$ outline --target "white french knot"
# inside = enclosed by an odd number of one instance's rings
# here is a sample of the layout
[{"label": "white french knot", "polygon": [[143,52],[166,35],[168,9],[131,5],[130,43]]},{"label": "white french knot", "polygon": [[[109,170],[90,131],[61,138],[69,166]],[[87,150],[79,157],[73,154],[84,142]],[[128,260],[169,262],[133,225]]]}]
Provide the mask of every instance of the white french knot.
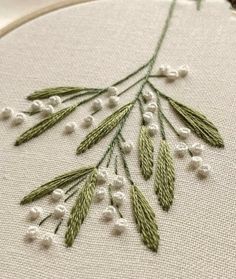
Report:
[{"label": "white french knot", "polygon": [[48,105],[48,106],[43,107],[41,111],[41,114],[45,117],[50,115],[54,113],[54,109],[52,105]]},{"label": "white french knot", "polygon": [[120,218],[115,222],[114,227],[115,231],[120,234],[125,232],[128,226],[128,222],[127,220],[123,218]]},{"label": "white french knot", "polygon": [[54,239],[54,235],[50,233],[46,233],[45,236],[44,234],[41,240],[41,245],[45,247],[45,248],[49,248],[53,243]]},{"label": "white french knot", "polygon": [[10,118],[13,114],[14,112],[12,108],[10,107],[6,107],[1,110],[1,114],[0,115],[2,119],[6,119]]},{"label": "white french knot", "polygon": [[116,211],[115,207],[111,206],[109,206],[103,211],[102,216],[102,218],[107,221],[109,221],[113,219],[115,215]]},{"label": "white french knot", "polygon": [[87,128],[93,125],[94,121],[94,117],[91,115],[88,116],[83,119],[83,126]]},{"label": "white french knot", "polygon": [[64,128],[65,133],[69,134],[75,132],[75,131],[77,128],[77,124],[74,122],[70,122],[66,124]]},{"label": "white french knot", "polygon": [[17,113],[13,118],[12,122],[14,126],[15,125],[19,125],[23,123],[24,121],[25,123],[26,117],[27,116],[23,113]]},{"label": "white french knot", "polygon": [[54,107],[59,106],[57,105],[61,104],[62,101],[60,97],[58,96],[51,96],[49,99],[49,104],[53,106]]},{"label": "white french knot", "polygon": [[133,143],[130,141],[126,141],[122,143],[121,148],[122,146],[122,151],[126,154],[132,153],[131,152],[133,149]]}]

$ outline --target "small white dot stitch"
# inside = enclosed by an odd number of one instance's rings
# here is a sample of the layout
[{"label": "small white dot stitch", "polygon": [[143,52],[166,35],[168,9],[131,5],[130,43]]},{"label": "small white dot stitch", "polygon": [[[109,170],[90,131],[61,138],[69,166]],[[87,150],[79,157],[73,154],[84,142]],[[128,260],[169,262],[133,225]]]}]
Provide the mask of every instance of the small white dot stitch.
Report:
[{"label": "small white dot stitch", "polygon": [[108,95],[109,96],[116,96],[118,93],[118,89],[115,87],[110,87],[107,89]]},{"label": "small white dot stitch", "polygon": [[97,183],[100,184],[104,184],[108,179],[108,172],[106,170],[102,170],[98,172],[97,175]]},{"label": "small white dot stitch", "polygon": [[29,211],[29,216],[30,220],[35,220],[41,216],[43,212],[43,209],[41,207],[35,206],[33,207],[31,207]]},{"label": "small white dot stitch", "polygon": [[0,115],[1,119],[7,119],[11,117],[12,117],[13,113],[14,113],[13,109],[9,107],[6,107],[1,110],[1,114]]},{"label": "small white dot stitch", "polygon": [[56,202],[58,201],[64,197],[64,191],[61,189],[56,189],[52,192],[51,196],[52,200]]},{"label": "small white dot stitch", "polygon": [[202,164],[198,169],[198,175],[204,178],[207,178],[205,177],[209,176],[210,172],[211,172],[211,168],[210,165],[206,164]]},{"label": "small white dot stitch", "polygon": [[31,226],[27,229],[26,234],[26,238],[29,240],[34,240],[38,237],[39,233],[39,227],[37,226]]},{"label": "small white dot stitch", "polygon": [[62,101],[60,97],[58,96],[51,96],[49,99],[49,104],[53,106],[54,107],[59,106],[57,105],[61,104]]},{"label": "small white dot stitch", "polygon": [[116,213],[116,211],[115,207],[111,206],[108,206],[104,211],[103,210],[102,217],[105,221],[109,221],[113,219]]},{"label": "small white dot stitch", "polygon": [[34,100],[36,101],[33,101],[30,107],[32,112],[38,112],[42,110],[43,106],[43,102],[39,100]]},{"label": "small white dot stitch", "polygon": [[193,155],[198,155],[202,154],[203,149],[204,151],[204,146],[202,144],[198,143],[194,143],[190,148],[190,152],[191,151]]},{"label": "small white dot stitch", "polygon": [[46,233],[42,238],[41,241],[41,245],[46,248],[49,248],[53,243],[54,239],[54,235],[50,233]]},{"label": "small white dot stitch", "polygon": [[147,105],[147,109],[146,110],[153,113],[157,111],[157,104],[153,102],[152,102]]},{"label": "small white dot stitch", "polygon": [[13,125],[19,125],[23,123],[23,121],[24,123],[26,119],[26,115],[22,113],[17,113],[14,117],[12,121]]},{"label": "small white dot stitch", "polygon": [[145,112],[143,115],[143,119],[145,124],[148,124],[152,122],[153,120],[153,113],[149,112]]},{"label": "small white dot stitch", "polygon": [[157,74],[160,75],[166,76],[170,70],[172,68],[168,65],[160,65],[159,69],[158,70]]},{"label": "small white dot stitch", "polygon": [[187,65],[183,65],[178,68],[178,72],[180,77],[183,77],[187,76],[187,75],[189,71],[189,66]]},{"label": "small white dot stitch", "polygon": [[112,108],[118,106],[119,102],[119,97],[117,96],[111,96],[110,98],[109,96],[108,104],[110,108]]},{"label": "small white dot stitch", "polygon": [[96,190],[95,195],[95,200],[97,201],[101,201],[106,197],[107,191],[105,187],[100,187]]},{"label": "small white dot stitch", "polygon": [[159,128],[157,124],[149,124],[151,125],[147,125],[149,126],[147,127],[149,135],[153,137],[159,132]]},{"label": "small white dot stitch", "polygon": [[113,194],[112,197],[113,200],[116,205],[118,206],[122,205],[125,200],[125,194],[122,192],[117,192]]},{"label": "small white dot stitch", "polygon": [[191,130],[190,129],[185,127],[181,127],[178,132],[180,137],[183,139],[187,139],[190,135],[191,134]]},{"label": "small white dot stitch", "polygon": [[144,101],[149,102],[153,100],[154,96],[154,94],[150,91],[146,91],[142,93],[142,94]]},{"label": "small white dot stitch", "polygon": [[74,122],[70,122],[66,124],[64,128],[65,133],[68,134],[75,132],[75,131],[77,128],[77,124]]},{"label": "small white dot stitch", "polygon": [[192,156],[191,159],[190,164],[191,168],[195,169],[199,168],[202,164],[203,161],[201,157],[199,156]]},{"label": "small white dot stitch", "polygon": [[121,148],[122,146],[122,151],[126,154],[132,153],[131,152],[133,149],[133,143],[130,141],[125,141],[124,143],[123,141]]},{"label": "small white dot stitch", "polygon": [[176,146],[175,148],[175,152],[177,156],[182,157],[184,157],[184,154],[185,156],[188,150],[188,146],[183,142],[179,142]]},{"label": "small white dot stitch", "polygon": [[58,219],[63,218],[67,211],[65,206],[61,204],[57,205],[54,209],[54,213],[53,213],[55,218]]},{"label": "small white dot stitch", "polygon": [[167,75],[167,79],[170,81],[175,81],[179,76],[178,71],[171,69],[173,70],[168,71]]},{"label": "small white dot stitch", "polygon": [[112,183],[112,186],[114,190],[121,189],[126,183],[126,181],[124,177],[118,175],[118,176],[115,177]]},{"label": "small white dot stitch", "polygon": [[94,100],[92,104],[92,109],[95,111],[101,110],[103,108],[103,104],[102,100],[98,98],[99,99]]},{"label": "small white dot stitch", "polygon": [[120,218],[115,222],[114,227],[115,231],[120,234],[125,232],[128,226],[128,224],[127,220],[123,218]]},{"label": "small white dot stitch", "polygon": [[87,128],[93,125],[94,121],[94,117],[90,115],[86,117],[83,119],[83,126]]},{"label": "small white dot stitch", "polygon": [[41,111],[41,114],[45,117],[50,115],[54,113],[54,109],[52,105],[48,105],[48,106],[43,107]]}]

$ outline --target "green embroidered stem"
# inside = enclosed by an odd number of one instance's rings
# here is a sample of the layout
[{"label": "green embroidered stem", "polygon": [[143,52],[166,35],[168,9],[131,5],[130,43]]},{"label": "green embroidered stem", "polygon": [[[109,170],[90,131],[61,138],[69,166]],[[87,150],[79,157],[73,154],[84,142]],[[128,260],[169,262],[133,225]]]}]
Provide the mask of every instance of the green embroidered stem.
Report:
[{"label": "green embroidered stem", "polygon": [[101,122],[101,124],[86,136],[85,140],[83,140],[77,149],[77,155],[83,153],[94,145],[102,139],[108,134],[120,123],[123,118],[125,118],[130,111],[134,104],[130,103],[119,109],[111,115]]},{"label": "green embroidered stem", "polygon": [[185,124],[187,126],[199,137],[201,138],[207,143],[215,147],[224,147],[223,139],[222,138],[219,132],[212,122],[211,122],[202,114],[176,101],[172,99],[168,99],[171,106],[180,118]]},{"label": "green embroidered stem", "polygon": [[58,234],[57,233],[63,221],[63,219],[61,219],[56,227],[54,231],[54,234]]},{"label": "green embroidered stem", "polygon": [[90,208],[94,194],[95,189],[96,187],[97,175],[97,171],[95,168],[94,170],[89,176],[85,184],[81,190],[70,213],[70,216],[67,225],[67,230],[65,236],[65,242],[68,247],[72,246],[77,235],[80,229],[80,228],[86,217]]},{"label": "green embroidered stem", "polygon": [[159,152],[157,162],[157,167],[155,179],[154,183],[154,187],[159,200],[159,202],[163,210],[168,211],[173,202],[174,194],[174,188],[175,174],[172,156],[171,157],[170,149],[166,141],[165,140],[161,140]]},{"label": "green embroidered stem", "polygon": [[55,178],[51,181],[35,189],[22,199],[21,204],[25,204],[30,203],[43,197],[49,194],[58,188],[63,188],[67,186],[69,184],[78,179],[86,174],[90,173],[94,168],[92,167],[87,167],[85,168],[81,168],[77,170],[75,170],[59,176]]},{"label": "green embroidered stem", "polygon": [[199,11],[201,8],[202,0],[196,0],[197,10]]},{"label": "green embroidered stem", "polygon": [[18,137],[15,143],[15,146],[18,146],[32,139],[33,138],[37,137],[45,131],[49,129],[57,123],[66,117],[76,109],[76,106],[72,106],[63,109],[53,114],[40,122],[31,128],[26,131],[21,135]]},{"label": "green embroidered stem", "polygon": [[89,95],[93,95],[97,93],[99,91],[100,93],[101,89],[90,89],[92,90],[88,90],[84,92],[82,92],[80,93],[67,98],[62,101],[62,103],[65,103],[72,100],[77,98],[82,97]]},{"label": "green embroidered stem", "polygon": [[177,130],[170,121],[165,115],[162,110],[162,114],[163,118],[165,121],[176,135],[176,136],[180,137],[179,132]]},{"label": "green embroidered stem", "polygon": [[123,218],[123,216],[118,206],[114,203],[112,195],[111,184],[109,184],[108,189],[110,201],[110,206],[111,204],[114,208],[115,207],[116,210],[120,218]]},{"label": "green embroidered stem", "polygon": [[153,155],[154,149],[152,140],[150,136],[146,127],[145,126],[141,126],[139,137],[139,160],[140,164],[141,172],[145,180],[148,180],[151,176],[153,172]]},{"label": "green embroidered stem", "polygon": [[146,199],[142,193],[138,188],[136,185],[132,185],[131,190],[131,198],[134,216],[137,226],[142,238],[142,240],[147,247],[151,250],[155,252],[157,252],[159,243],[159,239],[158,228],[155,218],[155,215],[153,210]]},{"label": "green embroidered stem", "polygon": [[53,214],[49,214],[39,222],[38,226],[40,226],[49,219],[52,215]]}]

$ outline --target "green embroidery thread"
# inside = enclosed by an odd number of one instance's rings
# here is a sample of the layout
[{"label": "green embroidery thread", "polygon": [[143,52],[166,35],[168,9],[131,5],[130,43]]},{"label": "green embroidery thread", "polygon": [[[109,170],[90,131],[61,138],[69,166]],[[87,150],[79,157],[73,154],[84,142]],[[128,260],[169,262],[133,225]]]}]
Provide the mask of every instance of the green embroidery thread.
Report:
[{"label": "green embroidery thread", "polygon": [[[30,203],[51,193],[58,188],[63,188],[70,185],[70,188],[64,193],[67,195],[63,202],[67,202],[79,192],[71,211],[67,226],[67,230],[65,236],[65,242],[68,247],[72,246],[83,222],[87,215],[92,202],[95,191],[98,173],[103,163],[108,169],[114,156],[115,156],[115,174],[118,175],[117,163],[119,158],[122,163],[124,171],[130,187],[130,192],[134,216],[139,231],[144,244],[151,250],[156,252],[158,248],[159,240],[158,228],[153,210],[144,196],[135,183],[128,166],[128,161],[125,153],[123,147],[127,142],[122,133],[124,127],[134,107],[139,104],[142,125],[139,136],[139,161],[142,174],[146,181],[152,176],[154,164],[154,145],[146,127],[144,126],[143,115],[144,111],[141,95],[146,87],[148,86],[155,95],[158,109],[157,117],[158,119],[161,137],[154,182],[154,188],[161,206],[163,210],[168,211],[173,203],[175,174],[171,151],[166,139],[165,124],[180,138],[180,134],[164,113],[162,109],[162,100],[167,101],[184,123],[199,137],[209,144],[216,147],[224,147],[223,140],[215,126],[203,115],[174,100],[166,95],[156,88],[150,80],[164,77],[160,74],[153,75],[152,71],[172,18],[177,0],[173,0],[170,5],[166,19],[159,39],[157,43],[153,54],[149,60],[133,72],[110,86],[117,86],[122,84],[142,71],[146,71],[143,77],[140,78],[117,95],[120,96],[124,94],[136,85],[140,85],[133,100],[120,108],[106,118],[91,132],[86,136],[77,149],[77,155],[85,152],[104,138],[115,129],[115,133],[98,163],[93,167],[82,168],[78,170],[70,172],[58,177],[34,190],[21,200],[21,204]],[[57,112],[53,114],[25,132],[17,139],[15,145],[20,145],[40,135],[58,123],[79,107],[91,101],[107,92],[109,87],[102,88],[76,87],[58,87],[54,88],[48,88],[37,91],[27,97],[28,100],[45,99],[55,95],[65,97],[63,103],[71,101],[89,95],[89,97]],[[110,204],[114,206],[120,218],[124,219],[119,207],[114,203],[111,188],[111,183],[109,187]],[[39,223],[39,227],[48,220],[52,215],[52,212]],[[55,234],[59,229],[63,220],[60,220],[54,231]],[[79,184],[87,179],[82,189],[79,189]],[[198,0],[199,8],[202,2]],[[91,115],[95,115],[96,111]]]},{"label": "green embroidery thread", "polygon": [[139,138],[139,158],[141,171],[143,176],[145,180],[148,180],[151,176],[153,172],[153,157],[154,149],[152,140],[150,136],[146,127],[145,126],[141,126],[141,128]]}]

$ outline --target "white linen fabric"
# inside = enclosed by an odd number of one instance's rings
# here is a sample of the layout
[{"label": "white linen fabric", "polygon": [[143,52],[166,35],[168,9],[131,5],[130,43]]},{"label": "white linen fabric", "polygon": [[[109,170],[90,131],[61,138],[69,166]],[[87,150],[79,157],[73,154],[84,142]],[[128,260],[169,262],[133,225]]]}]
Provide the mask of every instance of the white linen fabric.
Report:
[{"label": "white linen fabric", "polygon": [[[175,201],[169,213],[162,212],[153,189],[153,179],[145,183],[141,177],[137,157],[137,139],[139,123],[139,109],[134,110],[125,127],[124,137],[135,142],[135,150],[128,158],[132,176],[150,202],[156,213],[161,238],[158,253],[152,253],[142,243],[133,220],[129,198],[121,210],[129,222],[129,229],[124,235],[117,237],[111,234],[112,225],[101,222],[100,216],[108,201],[93,205],[72,248],[67,249],[62,242],[67,223],[64,222],[57,236],[55,244],[49,250],[41,249],[38,242],[29,244],[24,241],[24,236],[29,223],[26,218],[29,206],[20,206],[19,202],[23,196],[36,187],[58,175],[84,165],[96,164],[107,146],[111,135],[81,156],[75,157],[75,149],[89,131],[81,128],[76,133],[66,137],[63,133],[63,127],[69,121],[81,122],[82,118],[89,113],[90,105],[84,106],[43,135],[19,147],[12,146],[18,135],[37,121],[38,116],[31,118],[22,126],[12,128],[9,121],[0,121],[0,156],[0,189],[0,278],[6,279],[21,278],[49,279],[70,278],[104,278],[187,279],[192,278],[231,279],[236,277],[236,189],[235,185],[236,157],[235,137],[236,101],[235,93],[236,29],[235,21],[228,4],[223,1],[204,1],[200,12],[196,10],[196,2],[179,0],[177,4],[169,29],[159,54],[155,68],[166,63],[174,67],[187,63],[192,71],[187,78],[178,80],[173,83],[166,83],[163,79],[155,82],[156,86],[171,97],[203,112],[219,129],[225,141],[226,149],[217,149],[206,146],[204,153],[204,161],[210,163],[213,170],[210,178],[205,181],[197,178],[194,172],[190,172],[187,167],[189,158],[175,159],[176,175]],[[146,61],[152,54],[166,17],[170,1],[143,0],[103,0],[74,6],[57,11],[31,21],[2,38],[0,42],[0,107],[10,106],[17,110],[22,110],[29,105],[24,97],[35,90],[41,88],[66,85],[71,86],[81,85],[102,87],[110,84],[126,75]],[[54,208],[47,197],[33,204],[41,205],[47,213]],[[164,109],[178,127],[182,126],[167,104],[163,103]],[[132,99],[137,89],[137,87],[121,97],[122,105]],[[107,108],[95,115],[96,124],[112,111]],[[41,227],[46,232],[52,232],[56,223],[50,220]],[[169,131],[166,136],[173,147],[177,142],[176,137]],[[188,142],[193,143],[198,141],[193,135]],[[160,139],[158,135],[155,146],[157,151]],[[125,194],[129,195],[128,184]]]}]

